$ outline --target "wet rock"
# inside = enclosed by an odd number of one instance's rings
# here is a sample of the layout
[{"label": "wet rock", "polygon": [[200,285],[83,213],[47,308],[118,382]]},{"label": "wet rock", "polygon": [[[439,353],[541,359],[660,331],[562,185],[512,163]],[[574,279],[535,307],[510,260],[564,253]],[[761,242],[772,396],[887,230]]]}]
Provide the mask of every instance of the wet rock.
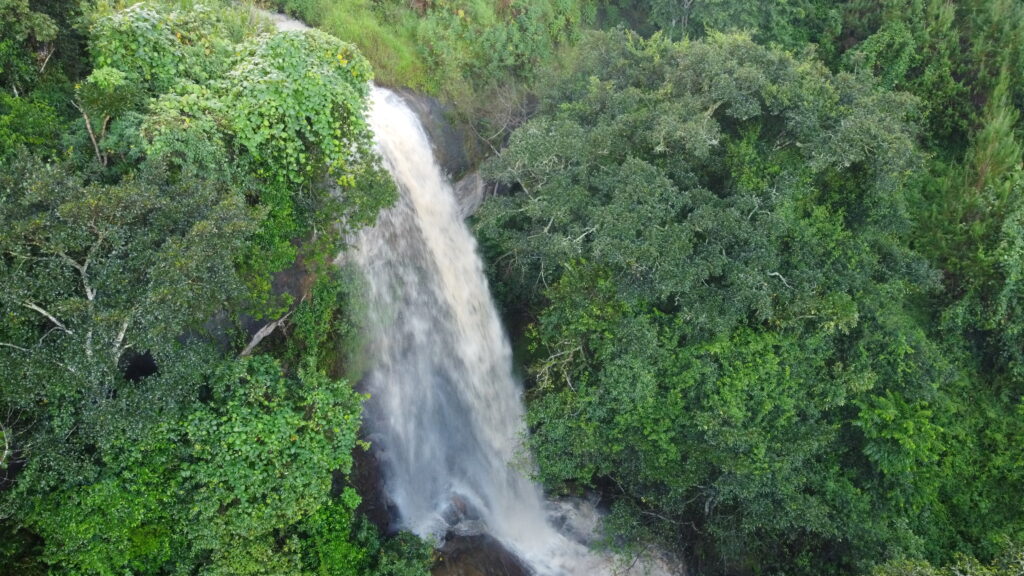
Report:
[{"label": "wet rock", "polygon": [[353,450],[353,468],[347,480],[342,476],[335,478],[335,489],[339,494],[341,489],[349,482],[361,496],[362,501],[356,512],[365,515],[369,521],[383,533],[390,533],[397,519],[397,512],[384,491],[380,465],[375,447],[365,451],[359,449]]},{"label": "wet rock", "polygon": [[475,145],[476,139],[469,128],[452,121],[452,111],[435,98],[421,94],[405,88],[393,89],[418,116],[430,140],[436,160],[449,178],[453,180],[460,179],[473,169],[482,156]]},{"label": "wet rock", "polygon": [[[262,329],[278,318],[255,318],[244,314],[234,318],[222,310],[217,312],[205,322],[201,331],[189,331],[179,337],[179,342],[200,341],[210,342],[220,351],[224,353],[237,352],[237,329],[244,334],[246,341],[252,338]],[[276,297],[287,295],[294,304],[300,302],[309,294],[316,279],[300,257],[290,267],[275,274],[271,280],[271,293]],[[279,330],[275,330],[262,341],[262,345],[272,342],[281,336]]]},{"label": "wet rock", "polygon": [[454,193],[461,213],[464,219],[470,217],[478,210],[484,199],[484,181],[478,172],[475,171],[470,173],[454,184]]},{"label": "wet rock", "polygon": [[486,524],[479,520],[465,519],[452,526],[450,533],[456,536],[461,537],[475,536],[483,534],[486,530]]},{"label": "wet rock", "polygon": [[438,552],[439,559],[432,572],[433,576],[530,576],[530,571],[525,565],[495,539],[485,534],[463,537],[450,535],[445,544]]},{"label": "wet rock", "polygon": [[566,537],[586,547],[591,547],[597,543],[601,536],[600,531],[601,518],[608,513],[608,508],[601,506],[600,496],[596,493],[588,493],[585,498],[566,497],[556,500],[549,501],[547,507],[548,519],[553,527]]},{"label": "wet rock", "polygon": [[481,535],[486,532],[487,527],[479,512],[469,501],[459,494],[453,494],[449,504],[442,515],[448,527],[449,537],[453,536],[460,537]]},{"label": "wet rock", "polygon": [[260,9],[253,10],[268,17],[278,31],[305,31],[310,30],[310,27],[304,23],[287,15]]}]

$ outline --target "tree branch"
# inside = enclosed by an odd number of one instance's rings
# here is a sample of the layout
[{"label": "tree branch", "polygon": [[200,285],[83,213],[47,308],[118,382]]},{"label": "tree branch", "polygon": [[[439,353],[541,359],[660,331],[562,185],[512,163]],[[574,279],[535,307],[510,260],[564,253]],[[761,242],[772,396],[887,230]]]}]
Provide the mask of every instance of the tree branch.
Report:
[{"label": "tree branch", "polygon": [[574,243],[578,243],[582,241],[586,236],[592,233],[597,231],[597,226],[593,226],[588,228],[579,236],[573,240]]},{"label": "tree branch", "polygon": [[[102,153],[98,144],[98,141],[93,129],[89,115],[84,110],[77,101],[73,100],[70,102],[81,114],[85,120],[86,128],[93,146],[96,157],[101,166],[106,167],[106,159]],[[106,123],[106,119],[104,122],[104,130]]]},{"label": "tree branch", "polygon": [[28,353],[31,351],[28,349],[23,347],[8,343],[4,342],[0,342],[0,347],[6,347],[14,349],[23,352]]},{"label": "tree branch", "polygon": [[58,253],[66,262],[77,270],[80,274],[87,299],[91,302],[95,297],[95,292],[90,286],[88,278],[88,268],[93,253],[97,245],[103,240],[101,236],[90,250],[84,264],[79,263],[62,252]]},{"label": "tree branch", "polygon": [[289,312],[277,320],[269,323],[261,328],[252,338],[248,344],[239,355],[240,358],[249,356],[260,342],[272,333],[287,320],[287,318],[293,313],[290,310]]},{"label": "tree branch", "polygon": [[6,466],[7,459],[11,452],[9,435],[6,428],[2,425],[0,425],[0,437],[2,437],[4,442],[3,452],[0,456],[0,469],[4,469]]},{"label": "tree branch", "polygon": [[46,310],[31,302],[25,301],[22,305],[41,314],[47,318],[63,331],[69,334],[73,334],[73,332],[69,329],[59,320],[47,311]]},{"label": "tree branch", "polygon": [[113,350],[114,364],[116,365],[123,351],[122,344],[131,320],[130,316],[123,322],[114,343]]},{"label": "tree branch", "polygon": [[39,74],[42,75],[45,71],[46,67],[56,50],[56,46],[49,45],[45,52],[46,56],[39,69]]},{"label": "tree branch", "polygon": [[681,525],[682,523],[678,521],[674,520],[662,515],[651,511],[645,510],[640,510],[640,513],[646,515],[654,517],[670,523],[676,525]]},{"label": "tree branch", "polygon": [[776,272],[770,272],[769,271],[768,276],[777,277],[787,288],[792,289],[792,287],[780,273]]}]

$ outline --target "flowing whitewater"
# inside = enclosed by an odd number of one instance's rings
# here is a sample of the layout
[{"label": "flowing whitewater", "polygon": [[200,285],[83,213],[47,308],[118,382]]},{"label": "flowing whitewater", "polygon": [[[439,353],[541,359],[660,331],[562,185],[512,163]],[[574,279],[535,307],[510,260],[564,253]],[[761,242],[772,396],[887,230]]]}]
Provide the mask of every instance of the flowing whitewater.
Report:
[{"label": "flowing whitewater", "polygon": [[514,456],[523,416],[518,389],[513,378],[510,350],[491,301],[474,240],[462,221],[452,190],[434,160],[429,142],[414,113],[394,93],[375,87],[369,120],[383,159],[402,193],[396,206],[382,213],[377,226],[359,235],[356,258],[367,279],[373,368],[366,383],[372,396],[370,419],[374,441],[382,447],[387,491],[399,508],[403,524],[419,534],[439,534],[461,521],[468,531],[473,520],[482,520],[493,534],[511,535],[536,523],[544,524],[543,499],[531,483],[508,465]]},{"label": "flowing whitewater", "polygon": [[549,525],[541,490],[515,465],[524,429],[520,384],[514,379],[510,347],[493,304],[473,237],[465,225],[450,185],[434,159],[428,137],[415,114],[395,93],[374,87],[369,119],[383,161],[401,190],[397,205],[382,213],[376,226],[357,235],[354,258],[366,276],[371,363],[365,386],[372,397],[367,406],[367,424],[382,467],[386,493],[396,505],[402,526],[420,535],[442,538],[449,532],[460,534],[489,533],[541,574],[572,574],[592,571],[598,559]]}]

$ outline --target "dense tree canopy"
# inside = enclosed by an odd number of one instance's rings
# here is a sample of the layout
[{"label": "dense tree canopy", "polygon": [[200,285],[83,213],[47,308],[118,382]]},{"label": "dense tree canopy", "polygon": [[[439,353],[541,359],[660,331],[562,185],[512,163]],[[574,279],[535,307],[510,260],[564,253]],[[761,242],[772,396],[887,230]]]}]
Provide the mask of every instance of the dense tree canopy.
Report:
[{"label": "dense tree canopy", "polygon": [[549,494],[595,494],[606,508],[603,544],[616,549],[669,551],[693,574],[749,575],[1008,576],[1021,573],[1024,528],[1024,6],[1017,0],[513,0],[279,0],[269,3],[323,29],[280,33],[252,6],[225,0],[0,0],[0,428],[0,574],[299,575],[323,574],[423,575],[433,561],[429,545],[409,534],[383,536],[362,513],[351,475],[358,464],[362,397],[345,377],[358,377],[358,288],[330,263],[351,231],[372,223],[397,192],[375,156],[365,114],[372,79],[441,96],[491,158],[482,169],[495,188],[473,221],[491,278],[525,365],[529,453]]},{"label": "dense tree canopy", "polygon": [[[272,34],[270,25],[227,3],[180,8],[152,1],[121,9],[104,3],[86,6],[80,22],[90,48],[91,68],[76,79],[79,54],[52,54],[60,40],[55,18],[24,1],[2,4],[4,58],[20,50],[22,69],[4,60],[5,93],[0,101],[0,159],[0,309],[6,322],[0,327],[0,441],[1,572],[15,574],[312,574],[342,566],[361,573],[422,574],[430,555],[422,542],[403,536],[383,541],[356,511],[361,497],[344,481],[352,469],[361,417],[361,396],[344,380],[330,352],[353,322],[341,309],[348,297],[338,273],[318,263],[338,249],[341,233],[369,223],[395,195],[372,151],[364,115],[372,69],[354,47],[320,32]],[[288,316],[298,339],[243,343],[245,318]],[[272,275],[293,264],[302,250],[306,273],[320,278],[304,293],[292,295],[271,291]],[[53,56],[48,71],[35,66]],[[68,98],[57,106],[53,93]]]},{"label": "dense tree canopy", "polygon": [[[941,272],[913,249],[913,218],[921,203],[919,184],[927,164],[920,144],[921,102],[862,69],[832,73],[809,52],[793,53],[756,44],[748,36],[711,33],[702,40],[674,44],[659,36],[647,40],[620,31],[593,35],[581,44],[571,66],[543,93],[541,113],[512,134],[508,147],[487,167],[493,178],[517,186],[519,192],[490,200],[477,216],[477,228],[491,261],[493,278],[510,314],[526,319],[531,350],[530,437],[542,481],[556,489],[599,488],[614,499],[609,535],[628,540],[657,538],[684,551],[702,572],[837,573],[864,570],[881,559],[907,555],[944,563],[955,549],[991,557],[1001,536],[1019,537],[1021,485],[1013,447],[1021,444],[1020,399],[977,389],[963,350],[932,333],[922,306],[942,296]],[[1014,240],[1001,241],[999,272],[1016,257],[1006,255]]]}]

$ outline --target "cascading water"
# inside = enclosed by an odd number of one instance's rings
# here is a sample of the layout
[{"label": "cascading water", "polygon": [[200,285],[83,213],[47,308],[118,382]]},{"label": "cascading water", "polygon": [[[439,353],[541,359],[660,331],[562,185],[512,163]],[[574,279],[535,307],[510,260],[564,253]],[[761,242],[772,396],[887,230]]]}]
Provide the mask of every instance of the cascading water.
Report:
[{"label": "cascading water", "polygon": [[386,491],[397,507],[402,525],[423,536],[443,537],[447,532],[488,532],[541,574],[591,573],[599,560],[579,544],[564,537],[549,524],[541,491],[513,464],[524,426],[519,384],[513,376],[510,347],[494,307],[473,237],[463,222],[452,189],[434,159],[428,138],[415,114],[396,94],[374,87],[369,122],[375,134],[379,151],[401,192],[398,204],[380,215],[377,225],[358,234],[354,258],[366,276],[372,370],[365,381],[371,398],[367,406],[367,422],[382,465]]},{"label": "cascading water", "polygon": [[[442,538],[449,532],[468,534],[485,532],[498,540],[541,576],[625,574],[617,558],[593,553],[577,541],[593,538],[594,510],[564,502],[554,507],[575,539],[567,538],[550,524],[540,489],[512,465],[524,427],[519,385],[513,376],[510,347],[497,315],[476,249],[476,242],[464,224],[451,187],[434,158],[430,142],[416,115],[395,93],[374,86],[369,117],[379,152],[401,192],[397,205],[381,213],[375,226],[358,233],[352,256],[366,276],[371,363],[366,386],[371,395],[366,420],[382,466],[387,494],[397,505],[403,526],[422,536]],[[280,31],[305,31],[309,26],[283,15],[262,11]],[[645,574],[667,575],[671,572],[657,562],[632,560],[629,565]]]},{"label": "cascading water", "polygon": [[473,238],[462,222],[453,193],[433,159],[428,139],[413,112],[393,93],[375,87],[369,120],[382,156],[402,193],[397,205],[381,214],[378,224],[358,237],[356,258],[367,279],[373,368],[367,380],[373,414],[369,418],[375,439],[383,448],[388,493],[398,506],[404,524],[420,534],[445,532],[454,516],[465,520],[475,509],[491,531],[500,531],[517,522],[543,521],[543,502],[533,485],[510,467],[523,416],[512,372],[509,347],[494,311]]},{"label": "cascading water", "polygon": [[429,141],[414,113],[394,93],[375,87],[369,121],[385,164],[402,192],[396,206],[382,213],[376,226],[359,234],[355,258],[367,277],[370,338],[373,367],[367,379],[369,423],[372,441],[379,447],[387,494],[396,503],[403,525],[418,534],[442,537],[448,531],[486,531],[525,557],[557,536],[547,526],[541,494],[523,474],[510,466],[522,431],[523,411],[512,369],[510,348],[494,308],[472,236],[463,222],[451,188],[434,159]]}]

